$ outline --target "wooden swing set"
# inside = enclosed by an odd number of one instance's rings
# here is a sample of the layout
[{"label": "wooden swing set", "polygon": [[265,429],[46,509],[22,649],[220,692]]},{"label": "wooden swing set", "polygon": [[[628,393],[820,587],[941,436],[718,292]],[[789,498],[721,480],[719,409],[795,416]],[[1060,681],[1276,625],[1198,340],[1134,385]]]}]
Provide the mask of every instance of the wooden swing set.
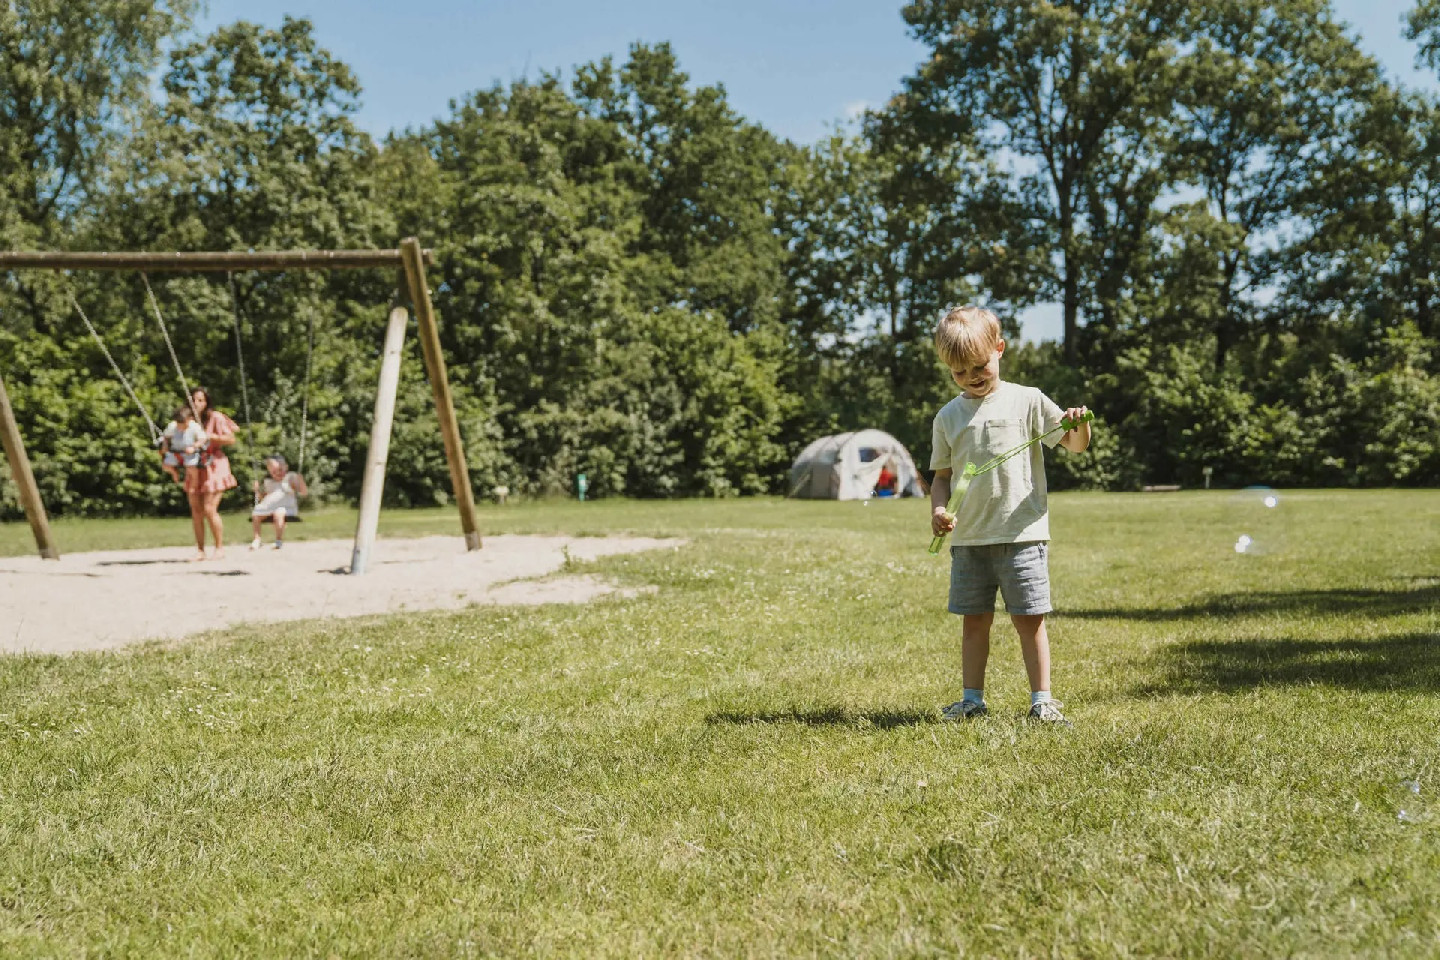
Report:
[{"label": "wooden swing set", "polygon": [[[0,252],[0,270],[37,269],[64,270],[110,270],[152,272],[206,272],[318,270],[398,268],[416,316],[422,355],[436,408],[467,551],[481,548],[472,491],[425,272],[432,255],[413,237],[402,240],[399,249],[266,252],[179,252],[175,253],[105,252]],[[403,341],[409,317],[405,306],[396,304],[389,313],[362,490],[350,574],[365,573],[376,535],[398,385]],[[0,375],[0,440],[42,559],[60,558],[3,379]]]}]

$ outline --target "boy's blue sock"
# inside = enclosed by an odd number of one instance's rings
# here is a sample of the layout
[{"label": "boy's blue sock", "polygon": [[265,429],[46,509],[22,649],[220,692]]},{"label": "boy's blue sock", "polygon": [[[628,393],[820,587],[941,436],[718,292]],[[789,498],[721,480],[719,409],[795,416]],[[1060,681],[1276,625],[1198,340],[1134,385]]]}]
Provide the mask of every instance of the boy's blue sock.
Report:
[{"label": "boy's blue sock", "polygon": [[1035,691],[1031,693],[1031,704],[1033,706],[1039,703],[1050,701],[1051,697],[1050,691],[1045,690],[1043,691]]},{"label": "boy's blue sock", "polygon": [[980,705],[984,705],[983,688],[963,688],[963,702],[976,704]]}]

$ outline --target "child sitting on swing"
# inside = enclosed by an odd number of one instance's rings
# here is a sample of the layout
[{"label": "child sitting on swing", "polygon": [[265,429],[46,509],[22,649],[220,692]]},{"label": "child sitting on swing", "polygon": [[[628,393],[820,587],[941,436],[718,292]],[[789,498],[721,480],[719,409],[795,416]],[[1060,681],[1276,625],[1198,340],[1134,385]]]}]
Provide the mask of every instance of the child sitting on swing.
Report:
[{"label": "child sitting on swing", "polygon": [[298,496],[308,495],[306,483],[300,474],[289,470],[287,460],[277,452],[264,458],[267,475],[262,482],[253,483],[253,491],[257,501],[252,511],[253,539],[249,549],[257,550],[262,546],[261,525],[267,518],[273,522],[275,533],[274,549],[283,548],[283,536],[287,517],[298,517]]},{"label": "child sitting on swing", "polygon": [[194,417],[194,411],[187,403],[176,410],[173,419],[163,431],[160,449],[162,460],[162,468],[177,484],[182,483],[177,467],[195,468],[200,466],[202,457],[209,438],[205,431]]}]

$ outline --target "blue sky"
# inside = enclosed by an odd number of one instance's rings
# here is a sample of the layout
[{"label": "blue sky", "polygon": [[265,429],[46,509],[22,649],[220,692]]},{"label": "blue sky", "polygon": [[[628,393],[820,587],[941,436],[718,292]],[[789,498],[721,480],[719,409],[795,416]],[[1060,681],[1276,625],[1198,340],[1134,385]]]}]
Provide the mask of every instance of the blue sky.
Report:
[{"label": "blue sky", "polygon": [[[683,68],[696,83],[724,85],[737,112],[796,142],[812,142],[862,107],[883,104],[924,54],[924,49],[907,35],[898,0],[589,0],[429,0],[409,6],[358,0],[212,0],[197,26],[203,31],[240,18],[276,26],[286,14],[312,19],[319,42],[354,69],[365,89],[359,123],[378,138],[393,129],[418,127],[447,112],[449,102],[473,90],[594,60],[610,53],[621,59],[631,43],[670,41]],[[1434,75],[1413,68],[1414,45],[1403,39],[1401,19],[1414,0],[1334,0],[1335,12],[1361,35],[1362,45],[1405,85],[1436,87]],[[1057,307],[1039,306],[1021,317],[1026,339],[1056,339],[1061,329]]]},{"label": "blue sky", "polygon": [[691,80],[704,84],[723,83],[737,111],[785,137],[808,143],[824,135],[828,127],[860,104],[881,104],[924,53],[907,35],[896,4],[877,0],[628,0],[580,2],[576,0],[430,0],[410,6],[352,0],[211,0],[202,29],[244,18],[274,26],[287,14],[312,19],[319,41],[355,70],[366,90],[360,123],[374,134],[422,124],[446,112],[449,101],[477,89],[546,71],[566,70],[609,54],[622,58],[632,42],[670,42]]}]

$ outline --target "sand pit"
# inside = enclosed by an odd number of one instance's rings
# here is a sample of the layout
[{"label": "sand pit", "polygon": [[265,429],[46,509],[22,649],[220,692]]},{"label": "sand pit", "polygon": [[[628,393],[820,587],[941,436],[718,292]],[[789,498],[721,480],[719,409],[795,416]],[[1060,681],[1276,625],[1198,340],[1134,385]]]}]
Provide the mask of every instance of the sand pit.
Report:
[{"label": "sand pit", "polygon": [[0,558],[0,652],[62,653],[113,648],[144,640],[181,638],[239,623],[346,617],[413,610],[462,608],[474,604],[581,603],[606,594],[634,595],[591,575],[550,576],[564,567],[566,554],[576,560],[678,546],[683,540],[522,536],[486,537],[483,550],[466,553],[461,537],[377,540],[365,575],[348,576],[352,542],[347,540],[289,542],[283,550],[230,548],[223,559],[191,563],[192,549],[174,548],[72,554],[51,562],[32,557]]}]

